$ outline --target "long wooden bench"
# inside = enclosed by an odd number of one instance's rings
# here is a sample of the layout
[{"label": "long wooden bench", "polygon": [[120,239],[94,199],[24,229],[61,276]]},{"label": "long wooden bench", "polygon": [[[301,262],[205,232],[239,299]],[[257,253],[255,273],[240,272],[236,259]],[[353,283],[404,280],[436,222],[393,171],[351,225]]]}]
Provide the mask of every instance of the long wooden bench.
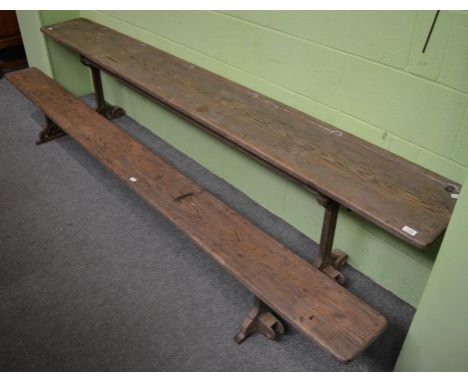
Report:
[{"label": "long wooden bench", "polygon": [[53,126],[56,135],[68,134],[130,187],[150,205],[159,211],[177,226],[258,297],[256,305],[247,318],[236,340],[240,342],[256,329],[270,338],[284,331],[282,324],[266,307],[271,308],[306,335],[343,362],[351,361],[385,329],[386,321],[383,316],[315,267],[302,259],[187,177],[85,104],[37,69],[31,68],[6,75],[8,79],[48,117],[48,127]]},{"label": "long wooden bench", "polygon": [[321,121],[199,67],[106,27],[82,18],[48,26],[41,29],[45,35],[80,55],[82,63],[90,67],[95,91],[98,111],[110,119],[125,113],[121,108],[106,104],[100,76],[101,69],[157,102],[169,108],[297,181],[317,195],[317,200],[325,209],[320,246],[320,254],[313,264],[342,283],[344,278],[338,269],[346,262],[346,255],[339,250],[332,251],[335,231],[340,205],[356,213],[413,246],[423,250],[436,240],[446,229],[460,189],[459,184]]}]

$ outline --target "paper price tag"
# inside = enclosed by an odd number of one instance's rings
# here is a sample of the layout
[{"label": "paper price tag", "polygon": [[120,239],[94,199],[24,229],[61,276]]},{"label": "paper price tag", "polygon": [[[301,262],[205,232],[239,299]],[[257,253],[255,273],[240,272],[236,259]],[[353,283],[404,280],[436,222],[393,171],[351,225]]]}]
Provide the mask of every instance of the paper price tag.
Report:
[{"label": "paper price tag", "polygon": [[415,236],[418,232],[412,228],[408,226],[404,226],[401,230],[408,234],[412,236]]}]

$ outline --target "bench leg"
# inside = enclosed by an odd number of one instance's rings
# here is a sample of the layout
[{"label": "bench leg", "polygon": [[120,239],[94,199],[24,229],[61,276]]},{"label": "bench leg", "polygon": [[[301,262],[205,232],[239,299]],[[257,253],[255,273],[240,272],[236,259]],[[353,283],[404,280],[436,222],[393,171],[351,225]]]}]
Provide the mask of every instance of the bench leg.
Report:
[{"label": "bench leg", "polygon": [[322,195],[318,195],[317,200],[325,209],[325,211],[321,235],[319,256],[314,260],[313,265],[341,284],[344,284],[345,280],[344,275],[338,270],[347,262],[347,256],[344,252],[337,250],[332,251],[334,237],[339,209],[339,204],[336,202]]},{"label": "bench leg", "polygon": [[240,332],[234,338],[235,342],[239,344],[256,332],[258,332],[270,339],[274,340],[278,334],[283,334],[285,331],[284,325],[272,313],[266,304],[256,297],[255,296],[254,306],[249,313],[248,313],[241,326]]},{"label": "bench leg", "polygon": [[50,119],[46,116],[46,125],[42,128],[36,141],[36,144],[39,145],[50,141],[65,135],[67,134]]},{"label": "bench leg", "polygon": [[125,115],[125,111],[121,107],[111,105],[105,101],[100,71],[99,67],[98,67],[84,57],[81,57],[80,60],[84,65],[89,67],[91,71],[92,79],[96,102],[96,111],[102,115],[109,120],[115,119]]}]

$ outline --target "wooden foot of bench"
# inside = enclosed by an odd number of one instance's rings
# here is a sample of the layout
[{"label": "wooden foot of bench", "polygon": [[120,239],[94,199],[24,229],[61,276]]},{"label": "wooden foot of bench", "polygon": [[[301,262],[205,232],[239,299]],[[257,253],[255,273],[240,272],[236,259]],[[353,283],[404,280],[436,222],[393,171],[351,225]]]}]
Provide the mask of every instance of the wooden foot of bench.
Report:
[{"label": "wooden foot of bench", "polygon": [[106,119],[111,120],[118,118],[124,115],[125,115],[125,111],[120,107],[113,105],[110,104],[104,101],[104,104],[101,104],[98,108],[97,106],[96,111],[105,117]]},{"label": "wooden foot of bench", "polygon": [[274,316],[268,306],[255,296],[254,306],[252,309],[247,315],[241,326],[240,332],[236,335],[234,339],[236,343],[240,344],[250,336],[256,332],[258,332],[270,339],[274,340],[278,334],[283,334],[285,330],[284,326],[279,319]]},{"label": "wooden foot of bench", "polygon": [[322,272],[339,283],[339,284],[344,285],[345,281],[345,277],[339,270],[342,266],[346,264],[348,256],[341,250],[335,250],[331,252],[327,260],[326,264],[321,267]]},{"label": "wooden foot of bench", "polygon": [[96,111],[107,119],[112,120],[120,117],[125,115],[125,111],[121,108],[110,104],[105,101],[100,71],[99,67],[85,57],[81,56],[80,59],[84,65],[89,67],[91,71],[92,79],[96,102]]},{"label": "wooden foot of bench", "polygon": [[39,145],[50,141],[63,136],[67,134],[50,119],[46,116],[46,125],[42,128],[36,141],[36,144]]}]

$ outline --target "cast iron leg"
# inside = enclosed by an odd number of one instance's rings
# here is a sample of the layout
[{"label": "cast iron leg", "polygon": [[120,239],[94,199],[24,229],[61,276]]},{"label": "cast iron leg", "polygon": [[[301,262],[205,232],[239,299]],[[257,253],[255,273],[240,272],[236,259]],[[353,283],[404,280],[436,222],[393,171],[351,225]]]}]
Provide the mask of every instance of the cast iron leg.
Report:
[{"label": "cast iron leg", "polygon": [[125,111],[120,107],[111,105],[105,101],[101,78],[100,69],[91,62],[82,56],[80,59],[82,63],[90,68],[92,76],[93,86],[95,94],[96,104],[96,111],[102,115],[106,118],[110,120],[118,118],[124,115]]},{"label": "cast iron leg", "polygon": [[283,334],[285,331],[283,324],[274,316],[266,304],[256,297],[255,296],[254,306],[250,312],[247,315],[243,322],[239,333],[234,338],[235,342],[239,344],[241,343],[251,335],[256,332],[258,332],[270,339],[275,339],[278,334]]},{"label": "cast iron leg", "polygon": [[325,212],[322,229],[320,244],[320,249],[319,256],[314,260],[313,265],[341,284],[344,284],[345,280],[344,275],[337,269],[341,268],[346,262],[348,256],[343,252],[339,250],[332,251],[333,243],[335,232],[339,208],[339,204],[336,202],[320,194],[317,198],[318,202],[325,208]]},{"label": "cast iron leg", "polygon": [[62,136],[66,135],[64,131],[59,127],[50,119],[46,116],[46,125],[42,128],[36,141],[37,146],[38,145],[53,140]]}]

